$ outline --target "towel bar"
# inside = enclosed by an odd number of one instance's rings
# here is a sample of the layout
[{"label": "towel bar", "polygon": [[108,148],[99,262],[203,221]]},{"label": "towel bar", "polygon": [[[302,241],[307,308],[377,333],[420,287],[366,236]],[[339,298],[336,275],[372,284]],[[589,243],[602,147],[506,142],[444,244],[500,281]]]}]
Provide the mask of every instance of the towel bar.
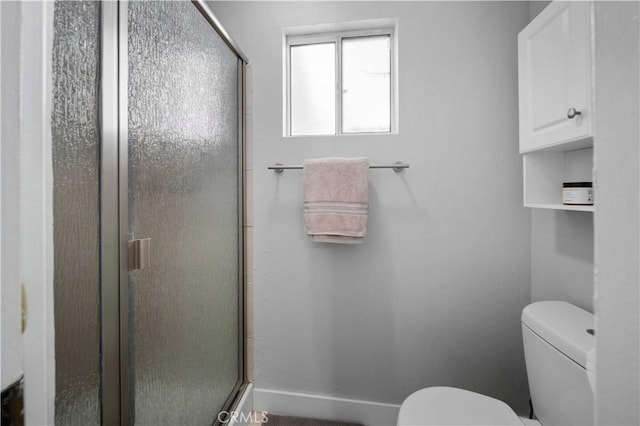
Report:
[{"label": "towel bar", "polygon": [[[400,172],[404,169],[409,168],[409,164],[398,161],[392,164],[388,165],[370,165],[369,168],[372,169],[393,169],[396,173]],[[286,170],[292,170],[303,169],[303,165],[284,165],[280,163],[276,163],[267,167],[268,170],[274,170],[274,172],[279,174]]]}]

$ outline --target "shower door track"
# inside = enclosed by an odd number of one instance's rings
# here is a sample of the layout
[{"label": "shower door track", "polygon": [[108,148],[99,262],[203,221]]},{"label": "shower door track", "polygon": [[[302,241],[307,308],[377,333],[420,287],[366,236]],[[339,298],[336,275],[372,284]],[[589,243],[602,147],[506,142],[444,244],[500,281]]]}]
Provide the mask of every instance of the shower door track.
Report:
[{"label": "shower door track", "polygon": [[[100,140],[100,220],[101,310],[100,314],[101,328],[101,424],[106,425],[128,425],[133,401],[129,386],[130,355],[129,351],[128,248],[128,81],[128,1],[101,1]],[[238,135],[239,139],[238,160],[238,326],[238,352],[239,380],[221,410],[231,411],[247,386],[244,364],[245,355],[244,334],[244,293],[245,285],[244,262],[244,161],[245,151],[244,108],[245,67],[249,60],[230,37],[202,0],[192,0],[193,4],[238,58]],[[213,419],[213,423],[219,423],[219,419]]]}]

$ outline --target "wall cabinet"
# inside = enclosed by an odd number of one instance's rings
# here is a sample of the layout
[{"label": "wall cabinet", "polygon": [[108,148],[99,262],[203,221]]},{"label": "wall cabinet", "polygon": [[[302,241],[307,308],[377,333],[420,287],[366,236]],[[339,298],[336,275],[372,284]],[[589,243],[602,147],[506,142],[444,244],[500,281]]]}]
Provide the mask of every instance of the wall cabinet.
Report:
[{"label": "wall cabinet", "polygon": [[591,17],[592,13],[592,2],[587,1],[569,2],[554,1],[545,9],[518,35],[520,151],[523,155],[524,173],[524,206],[572,210],[593,211],[593,206],[562,206],[562,181],[592,181],[592,124],[593,110]]},{"label": "wall cabinet", "polygon": [[552,3],[537,16],[518,36],[519,69],[520,142],[520,151],[525,152],[547,146],[591,137],[592,108],[591,103],[591,65],[589,2],[556,2]]}]

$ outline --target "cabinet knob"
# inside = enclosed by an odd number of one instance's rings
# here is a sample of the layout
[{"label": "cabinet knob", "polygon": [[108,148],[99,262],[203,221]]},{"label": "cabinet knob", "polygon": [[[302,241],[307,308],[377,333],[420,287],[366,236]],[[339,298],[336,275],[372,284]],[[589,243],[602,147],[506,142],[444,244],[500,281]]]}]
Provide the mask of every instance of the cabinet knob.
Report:
[{"label": "cabinet knob", "polygon": [[577,110],[574,108],[570,108],[567,112],[567,117],[568,119],[572,119],[576,117],[577,116],[582,114],[582,112]]}]

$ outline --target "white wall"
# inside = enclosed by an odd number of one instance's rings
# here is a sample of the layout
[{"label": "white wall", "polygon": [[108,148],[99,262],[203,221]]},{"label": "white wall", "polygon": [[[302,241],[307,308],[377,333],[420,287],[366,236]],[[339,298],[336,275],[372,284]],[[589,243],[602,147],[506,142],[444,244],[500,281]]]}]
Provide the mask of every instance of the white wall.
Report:
[{"label": "white wall", "polygon": [[32,2],[21,2],[23,18],[21,32],[20,143],[20,277],[25,289],[27,304],[27,323],[24,335],[24,378],[25,422],[29,424],[52,424],[54,419],[55,374],[54,351],[53,278],[53,227],[51,135],[50,127],[51,115],[51,64],[53,32],[53,2],[44,1]]},{"label": "white wall", "polygon": [[640,425],[640,278],[639,263],[640,215],[639,211],[640,175],[639,169],[640,153],[640,104],[640,66],[640,33],[639,29],[640,7],[639,2],[595,2],[596,53],[596,132],[595,157],[597,206],[595,215],[596,271],[596,329],[597,359],[596,422],[600,425]]},{"label": "white wall", "polygon": [[[24,372],[24,401],[25,423],[34,425],[53,424],[55,375],[53,327],[52,206],[51,140],[50,133],[50,70],[53,12],[53,2],[1,2],[2,12],[2,206],[1,225],[2,237],[0,256],[2,263],[2,386],[7,386]],[[20,333],[20,284],[25,286],[27,318],[24,334]]]},{"label": "white wall", "polygon": [[4,389],[19,379],[22,374],[22,342],[20,312],[20,282],[19,259],[19,222],[19,174],[20,140],[19,113],[20,103],[19,94],[20,72],[19,60],[20,54],[20,31],[21,11],[20,4],[16,2],[0,2],[1,16],[1,50],[2,54],[1,65],[1,104],[0,135],[2,142],[0,146],[1,162],[0,166],[1,182],[0,240],[1,288],[1,388]]},{"label": "white wall", "polygon": [[[522,206],[522,173],[517,138],[517,34],[530,19],[528,2],[210,2],[213,11],[249,57],[254,71],[253,117],[254,147],[255,356],[256,408],[261,410],[259,392],[281,391],[398,404],[413,391],[426,386],[441,385],[459,386],[500,398],[523,413],[528,397],[520,329],[520,311],[530,300],[530,212]],[[282,138],[282,27],[385,17],[398,18],[400,93],[400,135]],[[303,159],[324,156],[368,156],[373,164],[407,160],[412,167],[400,175],[387,170],[370,171],[370,219],[368,236],[361,247],[311,244],[304,235],[302,220],[302,175],[296,170],[277,176],[265,168],[273,162],[299,164]]]},{"label": "white wall", "polygon": [[531,224],[531,283],[532,301],[549,300],[561,300],[569,302],[593,313],[594,259],[593,222],[593,214],[588,212],[557,211],[538,209],[532,209]]}]

